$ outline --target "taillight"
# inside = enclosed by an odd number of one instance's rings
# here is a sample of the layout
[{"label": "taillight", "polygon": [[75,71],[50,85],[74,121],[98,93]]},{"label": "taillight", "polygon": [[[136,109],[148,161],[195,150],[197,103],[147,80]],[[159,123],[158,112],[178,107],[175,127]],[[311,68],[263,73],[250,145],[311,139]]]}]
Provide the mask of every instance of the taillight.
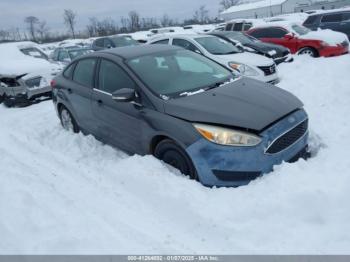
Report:
[{"label": "taillight", "polygon": [[51,80],[50,85],[52,88],[55,88],[56,84],[56,81],[55,80]]}]

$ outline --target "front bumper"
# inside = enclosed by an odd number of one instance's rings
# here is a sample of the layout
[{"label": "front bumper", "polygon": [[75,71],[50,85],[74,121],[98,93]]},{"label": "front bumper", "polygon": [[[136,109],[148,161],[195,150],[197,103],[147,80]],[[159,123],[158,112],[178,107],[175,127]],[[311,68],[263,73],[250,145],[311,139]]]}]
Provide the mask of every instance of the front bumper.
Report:
[{"label": "front bumper", "polygon": [[349,52],[349,47],[347,46],[337,45],[339,46],[328,46],[318,50],[319,51],[319,55],[325,57],[337,56],[341,55],[346,54]]},{"label": "front bumper", "polygon": [[272,171],[274,165],[278,165],[285,161],[293,161],[295,157],[302,153],[307,147],[308,139],[308,131],[298,140],[293,144],[279,153],[273,154],[266,154],[265,151],[271,142],[281,135],[301,122],[307,119],[307,113],[303,110],[299,110],[281,120],[265,130],[260,134],[262,141],[259,145],[252,147],[239,147],[219,145],[211,142],[203,138],[199,140],[187,148],[187,152],[191,158],[197,171],[200,182],[207,186],[239,186],[248,184],[252,180],[261,175]]},{"label": "front bumper", "polygon": [[274,59],[274,61],[277,65],[282,63],[285,62],[292,62],[294,60],[291,54],[289,52],[289,54],[283,57],[279,57]]}]

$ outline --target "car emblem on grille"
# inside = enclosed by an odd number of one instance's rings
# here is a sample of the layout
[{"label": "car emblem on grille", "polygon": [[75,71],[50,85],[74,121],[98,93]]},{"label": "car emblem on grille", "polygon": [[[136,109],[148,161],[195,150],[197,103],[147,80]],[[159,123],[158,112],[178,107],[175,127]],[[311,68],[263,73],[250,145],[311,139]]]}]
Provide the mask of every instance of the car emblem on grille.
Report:
[{"label": "car emblem on grille", "polygon": [[288,119],[289,123],[295,123],[296,121],[297,120],[293,117],[289,117]]}]

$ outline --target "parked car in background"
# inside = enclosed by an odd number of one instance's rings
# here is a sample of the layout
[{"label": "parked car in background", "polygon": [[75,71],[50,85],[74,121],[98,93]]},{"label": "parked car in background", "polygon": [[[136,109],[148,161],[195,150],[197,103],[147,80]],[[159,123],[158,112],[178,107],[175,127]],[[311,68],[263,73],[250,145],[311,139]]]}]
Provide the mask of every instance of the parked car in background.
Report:
[{"label": "parked car in background", "polygon": [[63,48],[62,47],[55,49],[50,57],[53,61],[59,62],[65,65],[69,64],[71,61],[81,56],[89,53],[94,51],[90,48],[85,48],[78,46],[71,46]]},{"label": "parked car in background", "polygon": [[137,45],[141,44],[130,36],[126,35],[117,35],[115,36],[111,36],[98,38],[93,41],[92,46],[92,50],[96,51],[113,48],[120,47]]},{"label": "parked car in background", "polygon": [[0,44],[0,55],[1,59],[0,68],[0,101],[9,107],[16,105],[26,105],[31,103],[44,96],[49,98],[51,95],[51,90],[50,83],[51,79],[61,71],[63,67],[55,63],[53,63],[48,60],[47,55],[43,53],[38,45],[32,42],[19,42],[13,43]]},{"label": "parked car in background", "polygon": [[247,52],[244,52],[227,41],[218,37],[210,35],[166,35],[153,39],[148,42],[150,44],[165,44],[178,46],[197,53],[209,58],[232,70],[238,71],[241,75],[253,78],[265,82],[275,84],[279,82],[276,65],[273,60],[260,55]]},{"label": "parked car in background", "polygon": [[289,49],[282,46],[269,43],[265,43],[253,37],[242,32],[230,31],[224,31],[220,32],[213,32],[209,34],[219,37],[234,44],[235,46],[243,48],[245,51],[265,56],[269,58],[273,59],[276,64],[279,64],[283,62],[289,62],[293,61],[293,59],[289,50]]},{"label": "parked car in background", "polygon": [[260,19],[233,19],[226,23],[226,25],[224,31],[237,31],[241,32],[242,31],[246,31],[255,26],[257,26],[264,22]]},{"label": "parked car in background", "polygon": [[250,29],[247,33],[252,36],[264,42],[277,44],[284,46],[290,50],[292,54],[306,54],[315,57],[322,56],[327,57],[340,55],[348,53],[349,46],[349,42],[345,34],[328,30],[311,31],[311,30],[297,23],[285,22],[273,22]]},{"label": "parked car in background", "polygon": [[309,16],[303,24],[306,27],[312,30],[318,30],[318,28],[325,29],[329,29],[346,34],[349,40],[350,38],[350,8],[343,9],[324,11],[315,13]]},{"label": "parked car in background", "polygon": [[206,33],[211,31],[215,29],[216,27],[216,26],[211,24],[207,24],[205,25],[189,25],[183,26],[183,29],[187,31],[190,31],[196,33]]},{"label": "parked car in background", "polygon": [[117,147],[131,154],[152,155],[175,167],[183,173],[207,186],[238,186],[247,184],[252,180],[272,170],[274,165],[287,161],[292,162],[307,156],[308,132],[308,117],[300,100],[285,90],[248,78],[235,78],[231,71],[209,59],[190,51],[166,45],[146,45],[142,46],[117,48],[89,54],[74,61],[52,83],[54,105],[64,129],[93,135],[100,140]]}]

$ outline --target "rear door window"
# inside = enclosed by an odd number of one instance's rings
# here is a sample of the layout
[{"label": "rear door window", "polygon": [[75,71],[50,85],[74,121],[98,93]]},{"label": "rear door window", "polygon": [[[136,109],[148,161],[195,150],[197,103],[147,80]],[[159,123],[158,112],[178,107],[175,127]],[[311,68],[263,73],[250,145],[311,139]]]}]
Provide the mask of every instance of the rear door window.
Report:
[{"label": "rear door window", "polygon": [[199,52],[200,54],[200,51],[195,45],[188,41],[183,39],[173,39],[172,45],[182,47],[186,49],[194,52]]},{"label": "rear door window", "polygon": [[94,71],[96,63],[96,59],[83,59],[78,62],[74,71],[73,80],[74,81],[84,86],[92,88],[93,87]]},{"label": "rear door window", "polygon": [[77,64],[75,63],[74,63],[70,65],[64,70],[63,75],[65,77],[69,79],[72,79],[73,74],[75,65]]},{"label": "rear door window", "polygon": [[339,14],[332,14],[324,15],[321,20],[322,23],[326,23],[339,22],[342,20],[342,15],[338,13]]},{"label": "rear door window", "polygon": [[232,31],[233,23],[228,23],[225,27],[225,31]]},{"label": "rear door window", "polygon": [[309,16],[304,23],[305,25],[309,25],[314,24],[317,19],[318,16],[314,15],[316,16]]},{"label": "rear door window", "polygon": [[257,29],[251,32],[250,35],[254,37],[259,39],[260,38],[266,38],[270,37],[269,30],[266,28],[259,28],[261,29]]}]

